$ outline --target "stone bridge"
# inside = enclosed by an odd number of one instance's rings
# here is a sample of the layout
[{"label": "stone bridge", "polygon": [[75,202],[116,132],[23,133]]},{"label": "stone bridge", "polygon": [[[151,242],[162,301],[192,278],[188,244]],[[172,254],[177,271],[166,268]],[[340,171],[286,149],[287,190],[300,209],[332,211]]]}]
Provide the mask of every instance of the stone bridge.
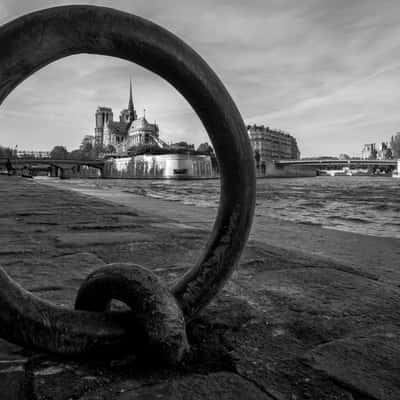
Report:
[{"label": "stone bridge", "polygon": [[359,159],[343,160],[317,159],[309,160],[306,159],[302,160],[278,160],[274,162],[277,167],[282,167],[290,165],[294,166],[293,165],[317,167],[318,169],[330,167],[348,167],[352,166],[363,167],[369,167],[373,166],[382,167],[396,167],[397,163],[397,160],[365,160]]},{"label": "stone bridge", "polygon": [[[17,159],[10,159],[11,164],[14,169],[19,170],[26,166],[30,169],[35,168],[42,166],[44,168],[48,167],[50,170],[51,176],[63,178],[65,177],[65,172],[68,170],[79,170],[81,166],[85,166],[95,168],[100,170],[102,176],[103,176],[105,161],[103,160],[86,160],[54,159],[15,158]],[[0,167],[5,167],[7,162],[7,158],[2,158],[0,161]]]}]

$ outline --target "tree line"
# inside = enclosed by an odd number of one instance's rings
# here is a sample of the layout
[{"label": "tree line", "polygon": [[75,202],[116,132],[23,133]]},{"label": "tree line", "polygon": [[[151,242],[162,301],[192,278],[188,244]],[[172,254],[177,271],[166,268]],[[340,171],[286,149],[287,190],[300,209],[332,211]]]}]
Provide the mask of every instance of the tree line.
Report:
[{"label": "tree line", "polygon": [[[51,159],[66,160],[66,159],[77,160],[92,160],[100,158],[105,154],[115,154],[116,150],[113,145],[104,146],[96,145],[89,141],[84,140],[79,149],[76,149],[69,152],[65,146],[57,145],[51,150],[49,155]],[[129,149],[127,153],[131,156],[149,153],[155,154],[178,153],[205,154],[215,157],[212,147],[205,143],[201,144],[195,151],[193,146],[189,146],[186,142],[180,142],[175,144],[178,147],[173,147],[169,149],[163,149],[156,145],[144,145],[134,146]],[[0,146],[0,158],[8,158],[12,159],[17,157],[16,150],[7,147]],[[32,156],[28,156],[27,157],[32,158]]]},{"label": "tree line", "polygon": [[69,153],[65,146],[55,146],[50,152],[50,158],[53,159],[63,160],[67,159],[76,160],[91,160],[98,159],[101,154],[103,154],[112,149],[107,149],[101,146],[95,146],[90,143],[83,143],[79,149],[73,150]]},{"label": "tree line", "polygon": [[[70,152],[63,146],[56,146],[50,151],[50,159],[67,159],[78,160],[80,159],[91,160],[100,158],[106,154],[111,155],[116,153],[116,149],[111,145],[105,146],[95,145],[91,142],[84,139],[79,149],[74,150]],[[158,145],[152,144],[133,146],[128,149],[128,155],[131,156],[146,154],[157,154],[180,153],[201,154],[209,155],[213,158],[216,158],[212,147],[207,143],[200,144],[196,151],[194,147],[189,145],[185,142],[180,142],[169,148],[160,148]]]},{"label": "tree line", "polygon": [[0,146],[0,158],[13,158],[11,157],[15,156],[15,150],[14,152],[11,148],[7,147]]}]

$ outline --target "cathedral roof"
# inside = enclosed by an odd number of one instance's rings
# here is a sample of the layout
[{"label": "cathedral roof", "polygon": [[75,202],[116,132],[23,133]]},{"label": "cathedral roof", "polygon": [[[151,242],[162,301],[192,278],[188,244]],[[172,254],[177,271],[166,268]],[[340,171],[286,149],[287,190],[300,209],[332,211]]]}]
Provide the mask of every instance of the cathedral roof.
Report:
[{"label": "cathedral roof", "polygon": [[156,131],[156,126],[153,124],[148,123],[145,117],[141,117],[133,121],[130,127],[130,133],[134,133],[135,131],[144,130],[152,131],[152,132]]},{"label": "cathedral roof", "polygon": [[112,121],[113,122],[109,122],[108,127],[109,131],[113,134],[125,135],[128,133],[129,123],[124,122]]}]

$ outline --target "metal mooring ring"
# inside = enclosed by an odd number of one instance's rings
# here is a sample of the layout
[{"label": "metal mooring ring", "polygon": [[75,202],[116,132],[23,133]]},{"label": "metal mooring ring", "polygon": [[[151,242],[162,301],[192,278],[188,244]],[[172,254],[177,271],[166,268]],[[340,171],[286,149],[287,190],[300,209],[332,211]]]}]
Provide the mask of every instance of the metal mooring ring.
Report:
[{"label": "metal mooring ring", "polygon": [[[116,263],[102,267],[91,273],[82,284],[78,292],[75,304],[75,309],[96,312],[105,312],[108,308],[112,299],[119,300],[128,305],[133,313],[131,324],[134,336],[140,336],[140,348],[135,349],[136,353],[140,352],[142,346],[157,359],[168,364],[177,364],[189,348],[186,333],[184,316],[177,303],[175,298],[154,273],[147,269],[134,264]],[[135,332],[138,328],[142,332]]]},{"label": "metal mooring ring", "polygon": [[[210,238],[202,255],[194,267],[179,280],[171,289],[186,319],[190,319],[213,298],[230,276],[239,259],[248,237],[253,217],[255,202],[255,171],[252,151],[244,123],[238,110],[224,86],[212,70],[198,54],[173,34],[153,23],[139,17],[112,9],[85,5],[56,7],[26,15],[0,27],[0,105],[15,87],[36,71],[54,61],[73,54],[86,53],[114,56],[134,62],[161,76],[174,86],[189,102],[203,123],[213,144],[218,161],[221,175],[221,192],[218,213]],[[130,341],[120,323],[120,316],[112,314],[66,310],[43,301],[26,291],[14,282],[4,271],[0,269],[0,336],[10,341],[26,346],[31,346],[60,353],[79,354],[87,352],[113,352],[122,347],[126,351]]]}]

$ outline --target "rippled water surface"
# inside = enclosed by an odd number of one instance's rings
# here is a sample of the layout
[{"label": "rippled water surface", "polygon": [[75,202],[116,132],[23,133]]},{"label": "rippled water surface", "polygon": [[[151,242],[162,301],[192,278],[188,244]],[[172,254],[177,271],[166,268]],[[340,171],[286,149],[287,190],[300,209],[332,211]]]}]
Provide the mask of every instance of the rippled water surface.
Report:
[{"label": "rippled water surface", "polygon": [[[256,215],[268,216],[289,221],[320,225],[326,228],[349,231],[371,235],[400,238],[400,179],[381,177],[317,177],[315,178],[277,179],[261,179],[257,181],[257,204]],[[217,207],[218,203],[220,185],[218,180],[186,181],[114,180],[81,180],[79,184],[126,191],[141,195],[181,202],[203,207]]]}]

